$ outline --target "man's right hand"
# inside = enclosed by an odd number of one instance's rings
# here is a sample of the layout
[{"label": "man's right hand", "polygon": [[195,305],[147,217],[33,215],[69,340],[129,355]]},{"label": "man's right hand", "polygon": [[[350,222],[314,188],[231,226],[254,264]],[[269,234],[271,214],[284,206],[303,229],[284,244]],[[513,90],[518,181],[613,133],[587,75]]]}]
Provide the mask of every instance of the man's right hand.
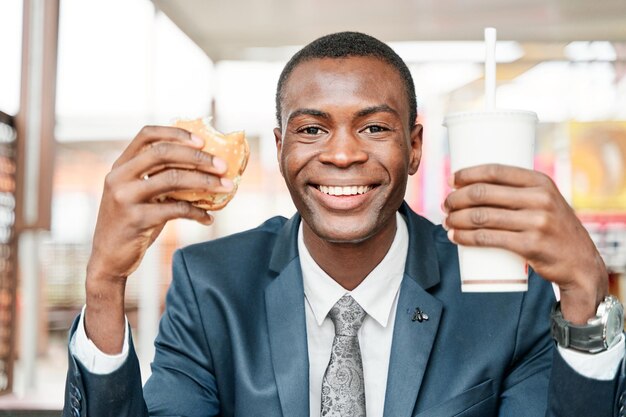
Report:
[{"label": "man's right hand", "polygon": [[213,221],[212,215],[184,201],[158,201],[159,197],[171,191],[193,190],[215,192],[229,192],[233,186],[232,181],[220,177],[226,170],[226,162],[201,151],[204,141],[182,129],[171,127],[144,127],[116,161],[106,178],[93,240],[92,251],[87,268],[85,326],[87,335],[102,352],[110,354],[119,353],[122,349],[124,334],[124,294],[127,277],[138,267],[147,249],[155,240],[167,221],[178,218],[188,218],[209,226]]}]

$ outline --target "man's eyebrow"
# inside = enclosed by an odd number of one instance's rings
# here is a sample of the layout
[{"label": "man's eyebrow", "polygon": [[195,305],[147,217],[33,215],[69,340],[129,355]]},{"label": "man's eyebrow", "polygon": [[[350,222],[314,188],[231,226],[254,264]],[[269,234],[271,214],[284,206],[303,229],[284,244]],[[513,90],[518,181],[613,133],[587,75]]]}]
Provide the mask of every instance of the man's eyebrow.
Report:
[{"label": "man's eyebrow", "polygon": [[291,113],[288,118],[287,123],[291,122],[294,118],[304,115],[307,115],[326,119],[330,119],[331,118],[329,114],[325,112],[316,109],[302,108],[303,109],[298,109]]},{"label": "man's eyebrow", "polygon": [[399,116],[399,114],[396,110],[389,106],[385,104],[367,107],[358,111],[356,115],[358,117],[364,117],[373,114],[381,112],[385,112],[395,114],[393,115]]}]

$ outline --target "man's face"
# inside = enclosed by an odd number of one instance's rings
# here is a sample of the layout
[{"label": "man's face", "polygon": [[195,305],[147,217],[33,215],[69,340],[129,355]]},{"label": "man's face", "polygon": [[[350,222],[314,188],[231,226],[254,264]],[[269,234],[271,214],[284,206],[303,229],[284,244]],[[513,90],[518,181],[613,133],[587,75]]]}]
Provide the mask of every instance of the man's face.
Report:
[{"label": "man's face", "polygon": [[350,57],[338,59],[315,59],[301,63],[293,70],[284,87],[282,105],[282,129],[274,129],[280,169],[294,202],[306,225],[321,239],[329,242],[358,243],[376,235],[386,228],[395,228],[395,214],[404,197],[408,177],[417,171],[421,154],[421,127],[409,119],[408,102],[401,77],[395,68],[374,57]]}]

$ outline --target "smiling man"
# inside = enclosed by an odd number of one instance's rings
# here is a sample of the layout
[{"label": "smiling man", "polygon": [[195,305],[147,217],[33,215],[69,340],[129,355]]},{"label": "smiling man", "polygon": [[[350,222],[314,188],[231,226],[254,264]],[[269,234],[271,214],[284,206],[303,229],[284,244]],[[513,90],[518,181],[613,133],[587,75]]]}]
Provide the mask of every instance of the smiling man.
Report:
[{"label": "smiling man", "polygon": [[[210,225],[212,217],[187,203],[156,202],[156,197],[179,189],[222,190],[230,185],[219,181],[226,168],[217,158],[197,152],[203,143],[184,131],[167,127],[145,127],[119,158],[106,180],[87,273],[85,310],[72,327],[64,416],[346,416],[355,417],[464,416],[618,416],[624,401],[624,338],[620,331],[611,333],[607,322],[618,320],[619,304],[607,294],[607,271],[590,239],[551,181],[540,173],[502,166],[482,166],[458,172],[452,181],[456,190],[446,198],[446,230],[413,213],[403,201],[408,177],[417,171],[421,157],[422,129],[416,122],[415,88],[406,65],[387,45],[365,34],[346,32],[325,36],[306,46],[289,61],[280,77],[277,92],[277,127],[274,131],[279,166],[298,212],[292,219],[274,218],[247,232],[185,248],[175,253],[174,274],[158,335],[151,377],[142,390],[138,364],[124,314],[125,282],[168,219],[188,218]],[[533,268],[527,293],[461,294],[455,243],[504,247],[524,256]],[[559,286],[562,298],[557,308],[550,282]],[[559,345],[550,337],[551,314]],[[140,173],[156,172],[145,182]],[[589,339],[578,344],[577,332]]]},{"label": "smiling man", "polygon": [[[355,289],[385,256],[396,234],[396,213],[404,198],[408,176],[417,172],[421,153],[421,126],[415,123],[415,114],[407,109],[409,98],[398,70],[383,60],[368,55],[348,58],[308,59],[283,74],[279,88],[277,105],[281,127],[274,129],[280,169],[298,211],[305,220],[302,224],[304,242],[318,265],[343,287],[349,290]],[[336,250],[342,251],[345,255],[337,257]]]}]

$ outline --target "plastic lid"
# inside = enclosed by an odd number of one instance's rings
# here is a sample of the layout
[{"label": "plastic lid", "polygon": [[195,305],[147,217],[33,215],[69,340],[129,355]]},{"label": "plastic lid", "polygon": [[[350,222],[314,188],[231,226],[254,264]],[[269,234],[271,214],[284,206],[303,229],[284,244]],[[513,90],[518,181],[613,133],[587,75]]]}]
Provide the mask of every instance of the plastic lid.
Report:
[{"label": "plastic lid", "polygon": [[538,117],[536,113],[531,111],[521,110],[498,109],[490,111],[478,111],[458,112],[449,114],[444,117],[443,125],[446,126],[451,122],[460,122],[466,119],[489,119],[506,117],[510,117],[512,116],[522,118],[526,118],[536,123],[538,122]]}]

